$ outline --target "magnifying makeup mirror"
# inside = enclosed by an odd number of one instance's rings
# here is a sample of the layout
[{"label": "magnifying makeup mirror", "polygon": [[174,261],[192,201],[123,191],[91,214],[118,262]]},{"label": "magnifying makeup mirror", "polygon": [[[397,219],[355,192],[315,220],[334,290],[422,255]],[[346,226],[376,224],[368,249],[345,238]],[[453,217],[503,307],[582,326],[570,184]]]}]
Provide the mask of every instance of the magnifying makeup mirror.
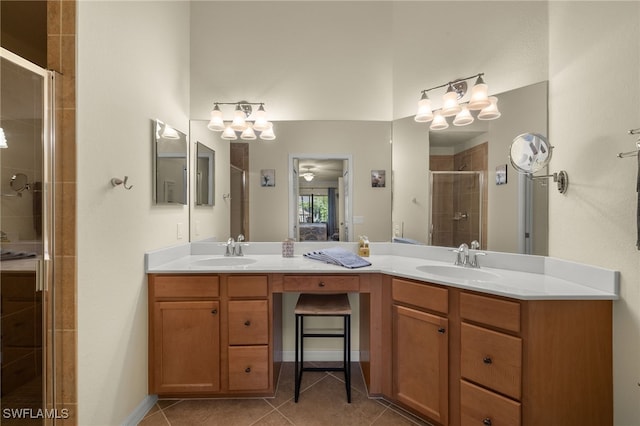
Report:
[{"label": "magnifying makeup mirror", "polygon": [[10,182],[10,187],[20,195],[25,190],[30,189],[30,185],[28,182],[28,178],[25,174],[21,173],[16,174],[12,175]]},{"label": "magnifying makeup mirror", "polygon": [[553,146],[551,146],[543,135],[535,133],[525,133],[515,137],[510,147],[509,158],[512,166],[520,173],[528,175],[532,179],[547,178],[552,177],[557,184],[558,192],[565,193],[568,187],[568,174],[564,170],[553,174],[538,176],[533,176],[533,174],[542,170],[550,163],[552,156]]}]

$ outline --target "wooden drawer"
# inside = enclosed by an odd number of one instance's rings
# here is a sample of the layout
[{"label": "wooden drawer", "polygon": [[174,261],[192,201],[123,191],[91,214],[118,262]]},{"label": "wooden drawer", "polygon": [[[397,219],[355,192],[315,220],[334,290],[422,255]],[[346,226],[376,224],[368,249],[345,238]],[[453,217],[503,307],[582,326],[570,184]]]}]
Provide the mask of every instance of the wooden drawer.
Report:
[{"label": "wooden drawer", "polygon": [[244,390],[265,390],[269,388],[269,355],[267,346],[256,346],[250,347],[238,346],[228,348],[229,362],[229,390],[235,391]]},{"label": "wooden drawer", "polygon": [[343,293],[348,292],[359,292],[359,275],[288,275],[283,277],[283,286],[285,292],[301,292],[305,293],[316,292]]},{"label": "wooden drawer", "polygon": [[268,300],[246,300],[241,301],[228,301],[228,319],[229,345],[249,345],[268,344],[269,337],[268,332],[269,325],[268,314]]},{"label": "wooden drawer", "polygon": [[249,297],[256,298],[266,298],[268,295],[268,281],[267,276],[229,276],[227,280],[227,290],[229,298],[245,298]]},{"label": "wooden drawer", "polygon": [[392,281],[392,296],[393,300],[399,302],[444,313],[448,313],[448,291],[446,288],[438,287],[427,284],[403,280],[394,278]]},{"label": "wooden drawer", "polygon": [[520,303],[501,299],[462,292],[460,296],[460,313],[462,318],[472,321],[496,327],[515,332],[520,332]]},{"label": "wooden drawer", "polygon": [[505,334],[464,323],[461,328],[461,375],[465,378],[504,394],[517,399],[521,399],[522,339]]},{"label": "wooden drawer", "polygon": [[461,426],[476,426],[480,425],[501,426],[521,426],[521,405],[520,403],[498,395],[492,392],[462,380],[461,383]]},{"label": "wooden drawer", "polygon": [[154,275],[150,277],[153,287],[153,296],[156,298],[215,298],[219,297],[219,277],[216,275]]}]

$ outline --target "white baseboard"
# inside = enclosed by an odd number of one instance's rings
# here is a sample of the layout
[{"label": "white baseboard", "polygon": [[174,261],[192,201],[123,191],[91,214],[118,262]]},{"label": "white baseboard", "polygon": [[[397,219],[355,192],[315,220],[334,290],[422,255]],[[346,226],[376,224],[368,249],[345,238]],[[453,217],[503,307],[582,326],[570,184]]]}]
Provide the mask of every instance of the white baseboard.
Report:
[{"label": "white baseboard", "polygon": [[[309,351],[305,350],[304,355],[304,361],[343,361],[343,352],[339,350],[335,351]],[[295,362],[295,351],[282,351],[283,361],[288,362]],[[351,351],[351,362],[359,362],[359,351]]]},{"label": "white baseboard", "polygon": [[121,426],[134,426],[138,424],[145,416],[149,411],[156,403],[158,399],[157,395],[147,395],[139,405],[135,409],[124,421]]}]

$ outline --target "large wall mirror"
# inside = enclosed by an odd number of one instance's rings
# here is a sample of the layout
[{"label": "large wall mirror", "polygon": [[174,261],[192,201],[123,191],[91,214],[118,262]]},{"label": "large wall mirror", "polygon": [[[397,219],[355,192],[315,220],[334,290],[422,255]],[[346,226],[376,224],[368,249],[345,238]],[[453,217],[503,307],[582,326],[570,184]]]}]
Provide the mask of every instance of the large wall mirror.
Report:
[{"label": "large wall mirror", "polygon": [[156,119],[153,123],[153,192],[153,199],[156,204],[188,204],[188,146],[186,134]]},{"label": "large wall mirror", "polygon": [[196,142],[195,171],[195,204],[201,206],[210,206],[214,205],[215,179],[215,151],[200,142]]}]

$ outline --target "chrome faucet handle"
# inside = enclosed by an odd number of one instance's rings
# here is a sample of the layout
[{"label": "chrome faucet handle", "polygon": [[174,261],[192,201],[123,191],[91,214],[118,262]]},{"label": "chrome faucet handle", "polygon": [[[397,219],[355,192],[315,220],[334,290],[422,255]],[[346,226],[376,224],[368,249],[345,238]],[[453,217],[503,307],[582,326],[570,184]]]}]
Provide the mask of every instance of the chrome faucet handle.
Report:
[{"label": "chrome faucet handle", "polygon": [[474,268],[480,268],[479,262],[478,261],[477,256],[485,256],[488,254],[484,252],[474,252],[473,255],[470,260],[470,266]]},{"label": "chrome faucet handle", "polygon": [[458,249],[459,251],[462,255],[462,260],[461,265],[464,266],[468,266],[469,264],[469,247],[466,243],[462,243],[459,247]]},{"label": "chrome faucet handle", "polygon": [[473,240],[471,243],[470,248],[476,250],[480,249],[480,242],[479,244],[478,240]]}]

